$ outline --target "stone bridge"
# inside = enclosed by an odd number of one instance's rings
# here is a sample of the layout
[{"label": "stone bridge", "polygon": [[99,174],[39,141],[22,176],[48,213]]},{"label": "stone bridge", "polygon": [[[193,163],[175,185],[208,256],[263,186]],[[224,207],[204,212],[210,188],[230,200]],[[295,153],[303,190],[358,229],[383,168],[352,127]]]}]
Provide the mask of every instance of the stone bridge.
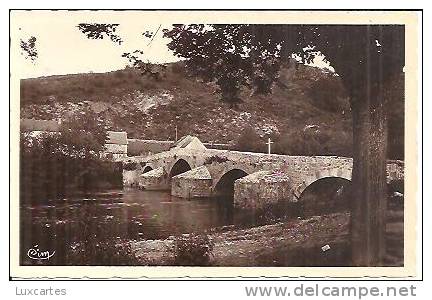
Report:
[{"label": "stone bridge", "polygon": [[[185,198],[211,197],[223,195],[233,195],[235,207],[256,209],[283,201],[297,202],[306,188],[320,179],[333,177],[351,180],[353,162],[351,158],[332,156],[292,156],[210,149],[206,148],[194,137],[187,145],[177,146],[168,151],[145,157],[129,157],[125,164],[123,179],[125,186],[136,186],[142,189],[151,190],[171,190],[172,195]],[[389,161],[387,167],[387,180],[402,180],[404,175],[404,165],[402,161]]]}]

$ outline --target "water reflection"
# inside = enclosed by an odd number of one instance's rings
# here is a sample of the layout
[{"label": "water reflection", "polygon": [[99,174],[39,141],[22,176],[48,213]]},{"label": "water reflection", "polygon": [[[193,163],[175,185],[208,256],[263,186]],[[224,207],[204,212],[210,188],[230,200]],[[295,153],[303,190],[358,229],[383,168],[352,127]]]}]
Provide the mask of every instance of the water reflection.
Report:
[{"label": "water reflection", "polygon": [[242,225],[247,224],[253,224],[254,220],[233,212],[232,199],[223,197],[188,200],[171,196],[169,192],[132,190],[113,190],[61,199],[51,200],[44,204],[34,205],[21,205],[20,225],[21,255],[22,260],[26,260],[25,255],[28,249],[36,245],[53,251],[55,249],[61,254],[65,247],[69,247],[81,240],[98,240],[110,237],[129,240],[152,239],[161,239],[172,235],[196,231],[203,231],[210,228],[234,224]]}]

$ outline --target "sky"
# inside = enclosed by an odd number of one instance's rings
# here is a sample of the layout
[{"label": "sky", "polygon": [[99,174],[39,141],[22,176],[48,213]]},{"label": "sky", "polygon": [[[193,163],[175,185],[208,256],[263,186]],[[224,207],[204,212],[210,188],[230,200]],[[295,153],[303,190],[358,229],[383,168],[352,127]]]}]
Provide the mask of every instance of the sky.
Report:
[{"label": "sky", "polygon": [[[128,63],[127,59],[121,57],[123,53],[138,50],[144,50],[144,58],[154,63],[174,62],[180,60],[166,47],[169,40],[162,37],[162,29],[172,27],[169,23],[163,23],[156,17],[151,18],[134,13],[105,14],[90,12],[19,11],[13,13],[11,20],[11,51],[16,53],[12,61],[19,71],[19,78],[31,78],[45,76],[94,72],[97,73],[123,69]],[[116,32],[123,39],[123,43],[119,45],[106,38],[102,40],[95,40],[89,39],[76,28],[79,23],[120,23]],[[32,36],[37,37],[36,46],[38,53],[38,57],[34,62],[26,58],[19,47],[20,40],[27,40]],[[155,32],[160,25],[161,28],[150,44],[150,38],[143,38],[142,33],[148,30]],[[329,67],[319,59],[314,64],[321,67]]]},{"label": "sky", "polygon": [[15,50],[21,54],[15,56],[20,72],[21,78],[30,78],[44,76],[94,72],[105,72],[124,68],[127,64],[127,59],[120,56],[125,52],[130,52],[139,49],[144,51],[144,57],[154,63],[174,62],[178,60],[166,46],[168,39],[162,37],[162,28],[169,28],[171,24],[163,24],[155,38],[149,46],[150,39],[142,36],[143,32],[147,30],[155,32],[160,24],[148,21],[144,18],[123,18],[119,20],[106,19],[100,18],[99,23],[120,23],[116,32],[123,39],[123,43],[119,45],[106,38],[102,40],[95,40],[89,39],[75,27],[80,23],[93,22],[89,18],[63,14],[58,16],[52,14],[49,18],[42,16],[33,15],[30,17],[18,16],[13,24],[12,45],[19,45],[21,39],[26,40],[32,36],[37,37],[36,46],[38,53],[38,58],[33,62],[22,54],[20,48]]}]

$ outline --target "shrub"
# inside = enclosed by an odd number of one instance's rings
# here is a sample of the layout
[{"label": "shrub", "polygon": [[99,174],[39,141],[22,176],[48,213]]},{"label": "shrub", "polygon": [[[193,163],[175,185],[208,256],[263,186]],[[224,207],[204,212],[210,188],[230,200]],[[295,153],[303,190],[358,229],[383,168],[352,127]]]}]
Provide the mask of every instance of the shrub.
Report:
[{"label": "shrub", "polygon": [[71,246],[66,255],[66,264],[71,265],[90,265],[113,266],[127,266],[140,265],[140,262],[134,253],[129,242],[125,240],[118,240],[114,239],[99,241],[88,241],[84,240]]},{"label": "shrub", "polygon": [[177,74],[185,75],[186,73],[185,67],[184,63],[180,62],[177,62],[170,65],[172,73]]},{"label": "shrub", "polygon": [[327,77],[321,78],[314,82],[311,86],[308,93],[312,100],[314,105],[319,108],[332,112],[338,112],[349,111],[349,105],[346,94],[345,90],[341,82],[339,77],[333,76],[329,76]]},{"label": "shrub", "polygon": [[208,235],[204,234],[198,234],[192,233],[190,234],[186,234],[176,237],[175,242],[175,257],[174,264],[181,266],[206,266],[210,265],[210,260],[214,246],[213,242]]},{"label": "shrub", "polygon": [[277,154],[292,155],[329,155],[348,156],[352,156],[352,136],[343,132],[342,130],[337,131],[332,128],[324,128],[324,127],[317,130],[313,129],[300,130],[281,135],[276,139],[274,139],[275,143],[272,147],[272,152]]},{"label": "shrub", "polygon": [[101,188],[122,186],[121,165],[113,162],[101,159],[99,153],[103,151],[106,134],[103,128],[94,117],[87,113],[78,117],[71,117],[62,124],[60,132],[40,134],[36,137],[32,136],[27,133],[21,133],[20,148],[20,200],[26,202],[37,202],[60,197],[79,191],[87,192]]},{"label": "shrub", "polygon": [[118,71],[113,72],[115,78],[120,79],[124,79],[126,77],[126,73],[122,70],[118,70]]},{"label": "shrub", "polygon": [[240,151],[261,152],[265,152],[265,144],[261,137],[260,137],[252,127],[248,126],[243,129],[243,130],[236,142],[235,141],[234,149]]}]

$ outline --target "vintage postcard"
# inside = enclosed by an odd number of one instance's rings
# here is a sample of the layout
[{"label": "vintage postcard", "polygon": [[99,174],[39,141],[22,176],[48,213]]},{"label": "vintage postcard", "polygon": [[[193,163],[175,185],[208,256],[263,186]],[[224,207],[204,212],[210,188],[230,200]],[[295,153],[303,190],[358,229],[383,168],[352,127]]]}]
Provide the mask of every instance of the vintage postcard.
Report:
[{"label": "vintage postcard", "polygon": [[10,10],[10,115],[11,123],[10,278],[125,278],[134,279],[223,278],[420,278],[422,265],[420,227],[422,200],[418,186],[418,121],[417,108],[420,104],[421,11],[266,11],[52,10]]}]

